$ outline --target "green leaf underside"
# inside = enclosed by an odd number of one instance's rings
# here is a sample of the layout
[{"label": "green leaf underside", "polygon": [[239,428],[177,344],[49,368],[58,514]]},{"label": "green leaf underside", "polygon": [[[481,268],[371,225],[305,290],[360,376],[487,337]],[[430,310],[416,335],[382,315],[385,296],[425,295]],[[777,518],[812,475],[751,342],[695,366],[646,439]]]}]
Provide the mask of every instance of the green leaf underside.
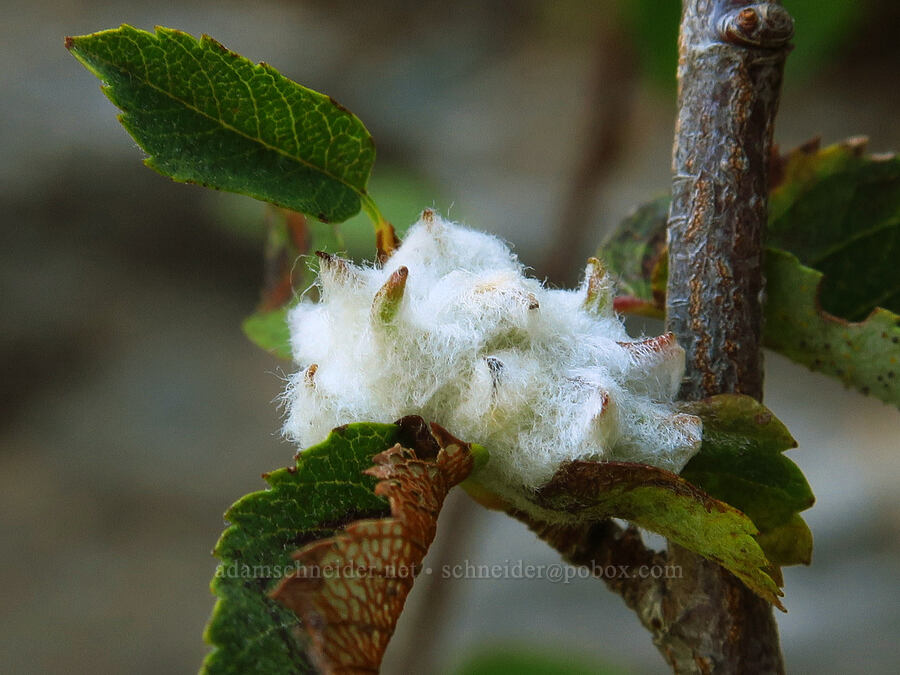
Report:
[{"label": "green leaf underside", "polygon": [[290,333],[287,320],[288,307],[284,307],[266,312],[257,312],[245,319],[242,324],[243,331],[252,342],[280,358],[291,359],[292,355],[290,343]]},{"label": "green leaf underside", "polygon": [[753,522],[739,510],[706,494],[675,474],[658,468],[635,463],[574,461],[564,466],[549,483],[540,490],[537,501],[541,507],[573,514],[581,521],[586,522],[613,517],[625,519],[666,538],[725,567],[763,598],[783,609],[778,597],[782,593],[767,572],[769,561],[754,537],[758,532]]},{"label": "green leaf underside", "polygon": [[331,222],[343,221],[359,212],[375,153],[373,140],[359,119],[328,97],[294,83],[266,64],[254,64],[205,35],[199,40],[179,31],[159,27],[154,34],[125,25],[117,29],[67,39],[66,45],[78,60],[105,83],[104,92],[123,113],[119,120],[148,155],[147,165],[174,180],[245,194]]},{"label": "green leaf underside", "polygon": [[785,566],[801,564],[809,565],[812,559],[813,537],[809,528],[803,519],[799,514],[794,514],[788,521],[766,532],[762,532],[757,536],[757,540],[772,564],[779,566]]},{"label": "green leaf underside", "polygon": [[211,587],[217,601],[204,638],[215,648],[207,655],[202,672],[220,674],[313,672],[305,652],[305,637],[294,614],[269,598],[268,594],[285,574],[294,569],[291,554],[308,542],[329,537],[349,522],[362,518],[379,518],[389,514],[388,503],[372,494],[376,480],[361,473],[372,465],[372,457],[395,444],[399,431],[396,425],[361,423],[335,429],[323,443],[308,449],[298,456],[296,468],[279,470],[265,476],[269,489],[247,495],[235,503],[225,515],[230,524],[219,540],[214,552],[221,561]]},{"label": "green leaf underside", "polygon": [[797,445],[784,425],[761,404],[748,396],[723,395],[683,406],[685,411],[700,416],[704,425],[701,449],[682,471],[681,476],[714,497],[739,509],[751,519],[760,531],[757,538],[770,561],[777,564],[795,564],[808,561],[811,555],[811,536],[795,540],[793,549],[788,548],[789,541],[776,540],[777,548],[769,551],[770,534],[801,518],[796,514],[814,505],[814,496],[800,469],[781,453]]},{"label": "green leaf underside", "polygon": [[665,244],[665,225],[668,214],[670,200],[668,196],[661,196],[635,209],[619,226],[612,241],[597,254],[616,276],[617,290],[620,295],[627,295],[643,302],[639,307],[630,307],[630,313],[655,313],[654,295],[651,280],[654,269],[664,254]]},{"label": "green leaf underside", "polygon": [[[800,149],[786,157],[783,180],[771,194],[769,243],[789,249],[769,248],[766,253],[765,345],[801,364],[841,380],[845,384],[900,408],[900,277],[895,268],[900,256],[900,161],[895,156],[874,158],[862,156],[863,141],[853,140],[820,150]],[[659,272],[665,268],[665,256],[657,257],[654,247],[635,244],[635,216],[630,217],[599,252],[619,276],[622,292],[633,297],[617,297],[616,307],[621,312],[663,316],[662,281]],[[666,216],[664,205],[657,199],[635,212],[642,215],[639,231],[654,242],[665,236]],[[821,265],[828,273],[803,265],[805,259]]]}]

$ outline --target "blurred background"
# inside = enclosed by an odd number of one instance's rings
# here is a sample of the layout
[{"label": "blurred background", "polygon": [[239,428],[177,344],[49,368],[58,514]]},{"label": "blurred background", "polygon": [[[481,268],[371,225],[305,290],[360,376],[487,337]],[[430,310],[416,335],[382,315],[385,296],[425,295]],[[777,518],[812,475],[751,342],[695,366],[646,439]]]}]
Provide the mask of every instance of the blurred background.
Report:
[{"label": "blurred background", "polygon": [[[668,189],[674,102],[675,40],[680,3],[674,0],[392,1],[131,2],[3,0],[0,30],[0,214],[0,351],[3,367],[0,413],[0,672],[147,673],[196,671],[206,650],[200,636],[213,602],[207,587],[216,565],[209,553],[223,527],[222,513],[237,497],[263,486],[259,473],[288,464],[295,450],[280,439],[277,398],[288,366],[254,347],[241,335],[240,322],[256,305],[263,274],[264,206],[248,199],[173,183],[147,169],[92,75],[64,51],[62,38],[127,23],[149,30],[157,24],[210,35],[253,60],[265,60],[293,79],[334,96],[366,122],[380,149],[370,190],[393,222],[408,226],[424,206],[506,238],[537,275],[558,284],[573,283],[585,259],[632,206]],[[805,515],[817,539],[813,567],[785,570],[787,615],[778,617],[789,672],[895,672],[900,659],[900,499],[900,416],[896,410],[769,354],[766,401],[801,443],[790,457],[804,469],[819,502]],[[415,587],[385,662],[385,672],[487,673],[514,672],[667,672],[636,617],[598,581],[424,580]],[[776,139],[786,149],[819,134],[825,143],[867,133],[873,151],[899,150],[900,9],[894,0],[784,0],[797,21],[796,50],[790,57]],[[515,521],[477,508],[458,494],[449,505],[428,564],[554,563],[559,557]],[[350,222],[344,230],[351,254],[372,257],[370,225]]]}]

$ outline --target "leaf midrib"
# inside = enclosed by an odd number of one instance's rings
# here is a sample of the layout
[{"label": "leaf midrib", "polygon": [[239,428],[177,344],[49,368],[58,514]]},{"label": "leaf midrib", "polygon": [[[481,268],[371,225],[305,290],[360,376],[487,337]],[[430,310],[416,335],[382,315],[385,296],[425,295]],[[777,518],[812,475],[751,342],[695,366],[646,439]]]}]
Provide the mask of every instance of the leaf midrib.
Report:
[{"label": "leaf midrib", "polygon": [[810,260],[807,266],[819,269],[823,263],[841,253],[850,246],[862,240],[878,234],[885,230],[897,228],[900,224],[900,217],[894,217],[873,226],[869,228],[855,233],[845,239],[822,252],[815,258]]},{"label": "leaf midrib", "polygon": [[[169,98],[202,117],[219,124],[225,129],[247,140],[258,143],[264,148],[294,161],[306,167],[322,174],[348,188],[358,195],[362,199],[367,193],[327,170],[299,156],[292,154],[272,145],[260,137],[255,137],[211,115],[151,82],[146,78],[124,68],[92,52],[93,58],[109,67],[137,80],[149,88],[154,90]],[[296,136],[296,121],[291,110],[292,125]],[[210,77],[205,69],[201,69],[205,76]],[[143,50],[137,45],[143,59]],[[112,87],[116,86],[107,82],[106,86]],[[76,42],[75,49],[81,49]],[[253,109],[258,110],[255,104]],[[82,50],[83,54],[88,50]],[[258,111],[256,115],[258,121]]]}]

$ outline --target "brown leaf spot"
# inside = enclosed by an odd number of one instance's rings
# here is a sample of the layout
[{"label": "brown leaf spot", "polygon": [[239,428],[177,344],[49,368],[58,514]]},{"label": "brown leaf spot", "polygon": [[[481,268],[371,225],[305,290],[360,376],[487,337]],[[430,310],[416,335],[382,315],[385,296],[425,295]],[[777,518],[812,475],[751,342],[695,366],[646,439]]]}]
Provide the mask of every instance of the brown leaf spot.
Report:
[{"label": "brown leaf spot", "polygon": [[763,426],[769,424],[773,419],[773,415],[768,411],[763,411],[756,414],[755,421],[758,425]]}]

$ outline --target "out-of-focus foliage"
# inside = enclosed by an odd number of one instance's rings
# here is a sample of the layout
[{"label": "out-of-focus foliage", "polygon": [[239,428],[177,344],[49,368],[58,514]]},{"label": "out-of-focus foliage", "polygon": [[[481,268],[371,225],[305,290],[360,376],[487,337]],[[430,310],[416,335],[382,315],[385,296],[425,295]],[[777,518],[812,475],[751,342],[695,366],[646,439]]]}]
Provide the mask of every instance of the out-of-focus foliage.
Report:
[{"label": "out-of-focus foliage", "polygon": [[484,650],[469,658],[455,671],[455,675],[623,675],[623,671],[603,663],[599,663],[580,658],[567,650],[558,650],[543,652],[535,649],[530,644],[499,646]]}]

